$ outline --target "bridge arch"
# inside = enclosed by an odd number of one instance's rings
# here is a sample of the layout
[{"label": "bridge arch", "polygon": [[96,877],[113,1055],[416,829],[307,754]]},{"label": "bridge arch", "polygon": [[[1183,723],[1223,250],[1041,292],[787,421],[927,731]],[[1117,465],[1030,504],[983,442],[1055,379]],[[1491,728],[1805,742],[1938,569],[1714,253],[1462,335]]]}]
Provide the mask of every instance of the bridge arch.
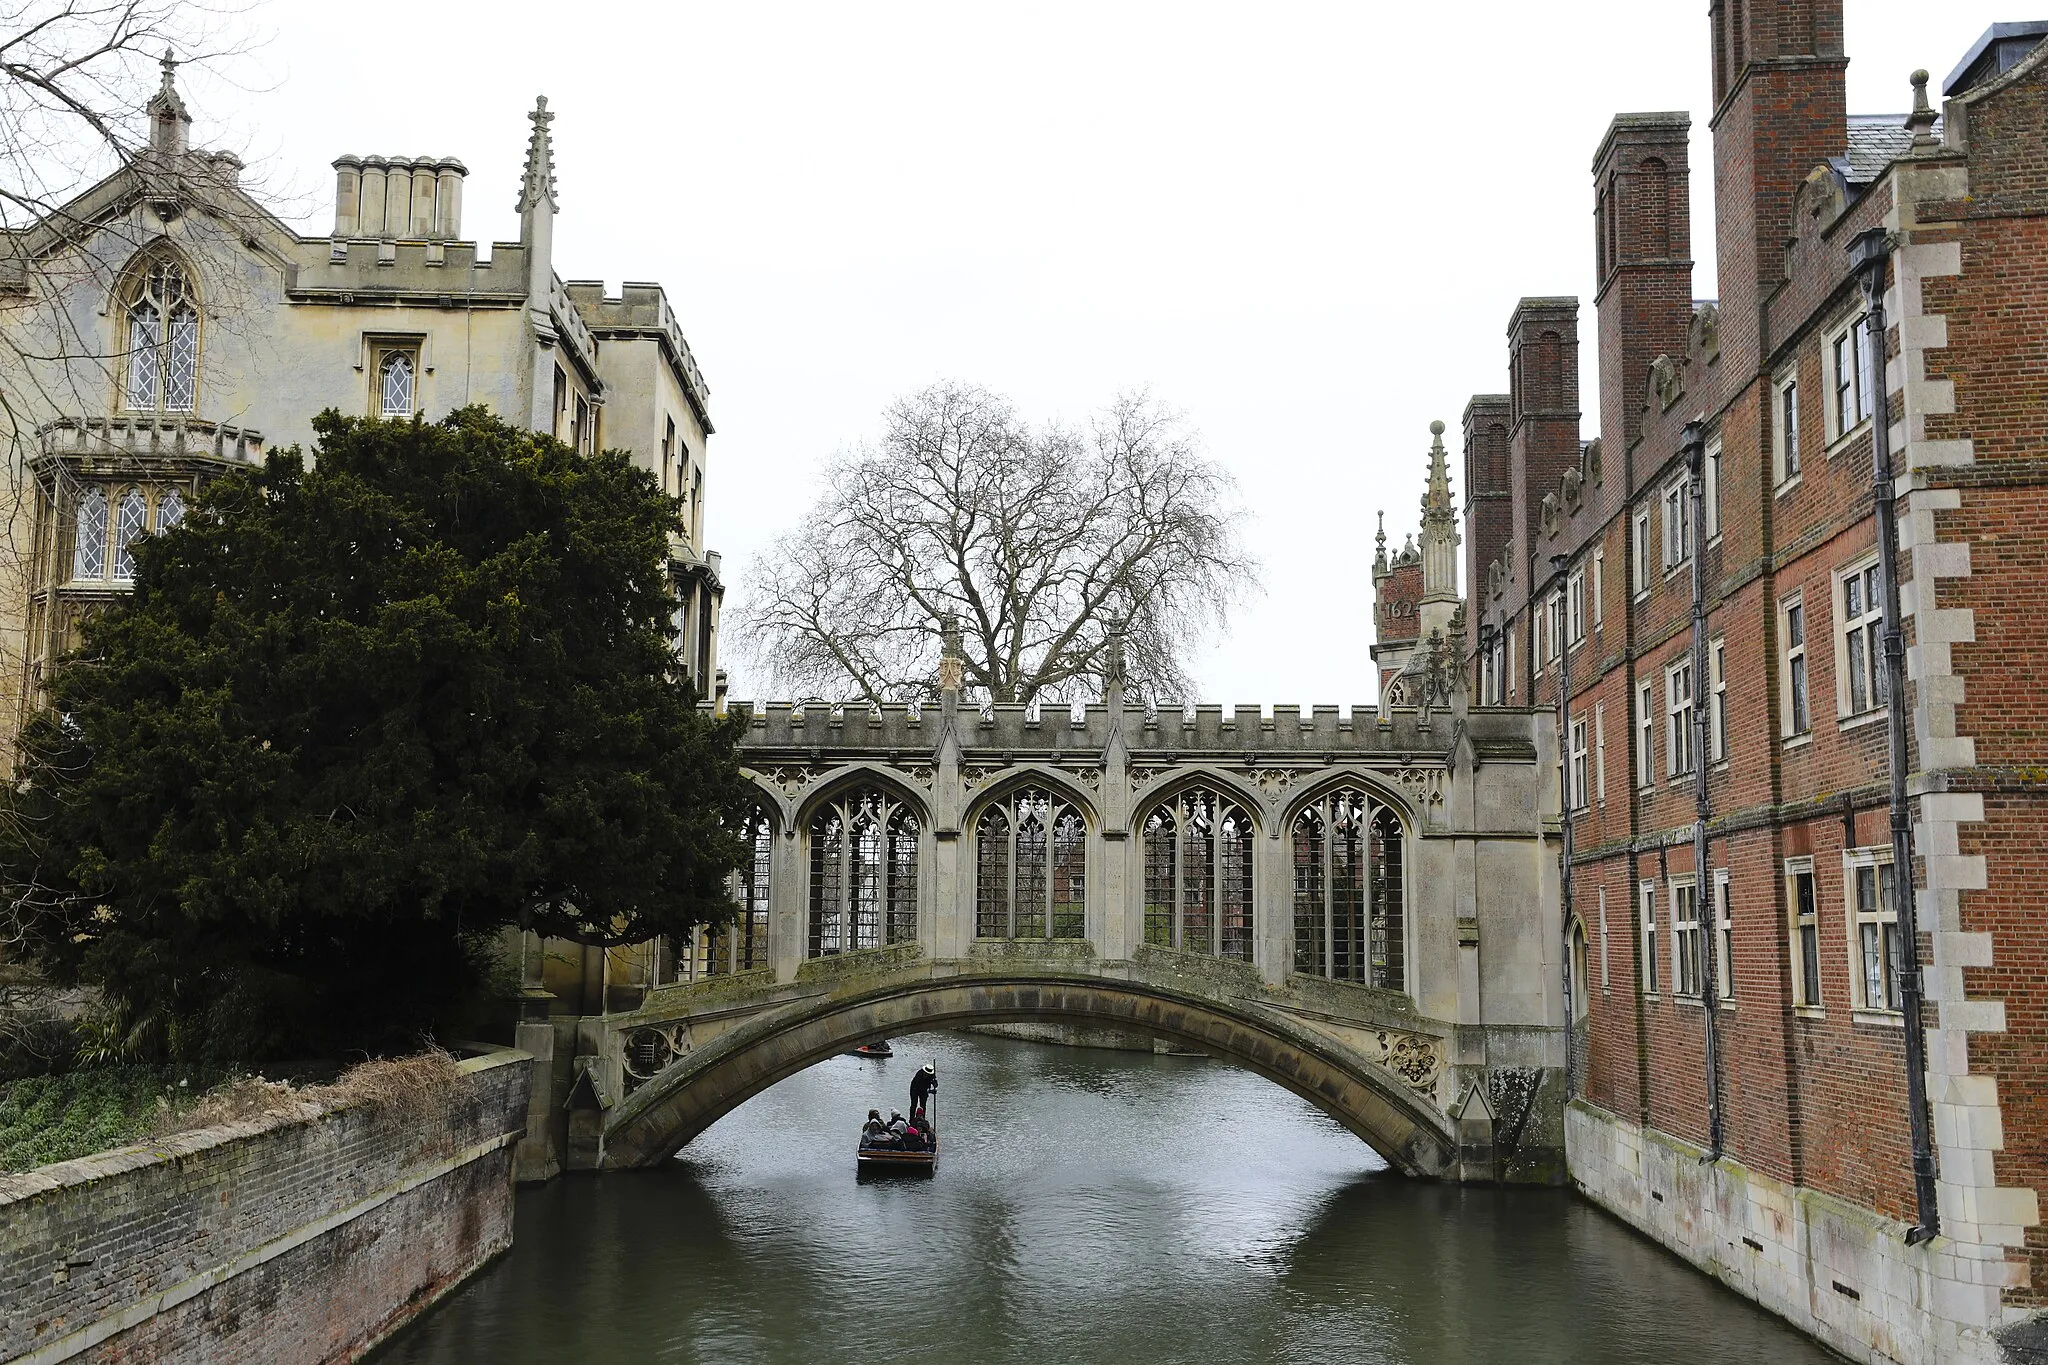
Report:
[{"label": "bridge arch", "polygon": [[922,1030],[976,1023],[1037,1022],[1110,1026],[1176,1041],[1226,1059],[1299,1095],[1344,1125],[1405,1174],[1455,1177],[1460,1153],[1452,1124],[1426,1095],[1353,1048],[1273,1011],[1246,1008],[1148,982],[1097,978],[969,975],[884,984],[860,992],[803,999],[765,1012],[676,1060],[610,1112],[600,1165],[608,1170],[657,1166],[731,1110],[785,1078],[865,1042]]}]

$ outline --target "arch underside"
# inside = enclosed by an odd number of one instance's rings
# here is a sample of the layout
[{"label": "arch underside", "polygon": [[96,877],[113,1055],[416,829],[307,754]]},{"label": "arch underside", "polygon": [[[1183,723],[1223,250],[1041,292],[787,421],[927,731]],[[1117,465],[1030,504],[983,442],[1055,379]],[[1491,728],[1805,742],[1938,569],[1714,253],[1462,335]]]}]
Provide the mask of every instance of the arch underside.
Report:
[{"label": "arch underside", "polygon": [[880,988],[854,996],[777,1007],[681,1058],[627,1098],[607,1122],[602,1165],[606,1170],[656,1166],[741,1103],[787,1077],[867,1041],[928,1029],[978,1023],[1064,1023],[1115,1027],[1191,1046],[1235,1063],[1299,1095],[1333,1117],[1406,1174],[1434,1177],[1455,1171],[1458,1151],[1450,1125],[1427,1100],[1374,1062],[1281,1019],[1236,1011],[1207,1000],[1137,983],[990,978],[974,976]]}]

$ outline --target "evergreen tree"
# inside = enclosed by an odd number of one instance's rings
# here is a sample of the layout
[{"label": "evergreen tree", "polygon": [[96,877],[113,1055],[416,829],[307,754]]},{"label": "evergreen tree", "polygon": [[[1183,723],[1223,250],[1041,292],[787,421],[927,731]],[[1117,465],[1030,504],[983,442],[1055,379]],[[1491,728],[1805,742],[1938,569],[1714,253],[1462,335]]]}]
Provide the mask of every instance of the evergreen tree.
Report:
[{"label": "evergreen tree", "polygon": [[50,709],[27,726],[0,833],[0,863],[16,932],[49,975],[99,989],[112,1033],[129,1053],[222,1061],[406,1045],[479,986],[479,949],[513,925],[596,943],[635,942],[730,916],[726,879],[745,853],[734,831],[750,790],[738,771],[736,726],[705,715],[676,669],[666,555],[679,508],[620,452],[586,456],[469,408],[434,424],[320,417],[314,466],[295,448],[213,482],[181,525],[141,546],[133,595],[86,623],[83,648],[55,674]]}]

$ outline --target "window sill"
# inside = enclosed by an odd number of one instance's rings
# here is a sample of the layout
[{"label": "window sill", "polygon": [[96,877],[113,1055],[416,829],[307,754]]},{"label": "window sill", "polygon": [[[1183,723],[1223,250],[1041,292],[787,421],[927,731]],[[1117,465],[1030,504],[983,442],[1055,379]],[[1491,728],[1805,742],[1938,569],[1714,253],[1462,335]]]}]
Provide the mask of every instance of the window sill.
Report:
[{"label": "window sill", "polygon": [[1857,1024],[1894,1028],[1903,1028],[1903,1014],[1897,1011],[1862,1008],[1854,1008],[1852,1012],[1852,1021]]},{"label": "window sill", "polygon": [[1813,733],[1810,729],[1793,735],[1782,737],[1781,751],[1788,751],[1809,746],[1813,739]]},{"label": "window sill", "polygon": [[1822,1020],[1826,1018],[1825,1008],[1819,1005],[1805,1004],[1796,1004],[1791,1008],[1795,1017],[1810,1020]]},{"label": "window sill", "polygon": [[1850,731],[1865,728],[1888,718],[1888,707],[1880,707],[1870,710],[1845,716],[1838,719],[1838,731]]},{"label": "window sill", "polygon": [[1850,429],[1832,438],[1827,445],[1825,453],[1830,460],[1871,429],[1871,419],[1866,416]]},{"label": "window sill", "polygon": [[1783,498],[1797,488],[1804,481],[1801,473],[1794,473],[1777,484],[1774,489],[1774,498]]}]

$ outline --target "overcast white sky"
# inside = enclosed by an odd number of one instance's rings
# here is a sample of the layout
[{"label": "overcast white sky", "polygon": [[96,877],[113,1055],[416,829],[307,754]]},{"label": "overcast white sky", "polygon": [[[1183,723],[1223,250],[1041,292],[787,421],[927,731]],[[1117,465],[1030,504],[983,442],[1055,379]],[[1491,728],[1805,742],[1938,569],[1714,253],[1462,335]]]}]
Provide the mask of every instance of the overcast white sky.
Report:
[{"label": "overcast white sky", "polygon": [[[557,112],[559,273],[665,284],[713,391],[707,539],[725,555],[728,611],[746,611],[754,557],[810,503],[821,459],[871,432],[890,397],[947,376],[1010,394],[1028,415],[1079,419],[1119,389],[1143,386],[1183,410],[1239,481],[1264,582],[1195,669],[1205,701],[1366,702],[1373,514],[1385,508],[1390,541],[1415,528],[1431,418],[1455,425],[1470,393],[1503,390],[1505,319],[1521,295],[1580,295],[1588,437],[1597,423],[1591,336],[1590,156],[1616,110],[1691,110],[1696,295],[1714,295],[1706,0],[1465,1],[1458,4],[1165,3],[897,4],[551,4],[274,0],[253,15],[273,35],[247,68],[267,90],[192,82],[198,142],[246,148],[269,183],[299,189],[309,231],[331,224],[327,163],[342,152],[458,156],[469,166],[465,236],[516,238],[515,183],[536,93]],[[1942,78],[1985,26],[2034,11],[1909,0],[1847,0],[1852,112],[1904,111],[1914,66]]]}]

